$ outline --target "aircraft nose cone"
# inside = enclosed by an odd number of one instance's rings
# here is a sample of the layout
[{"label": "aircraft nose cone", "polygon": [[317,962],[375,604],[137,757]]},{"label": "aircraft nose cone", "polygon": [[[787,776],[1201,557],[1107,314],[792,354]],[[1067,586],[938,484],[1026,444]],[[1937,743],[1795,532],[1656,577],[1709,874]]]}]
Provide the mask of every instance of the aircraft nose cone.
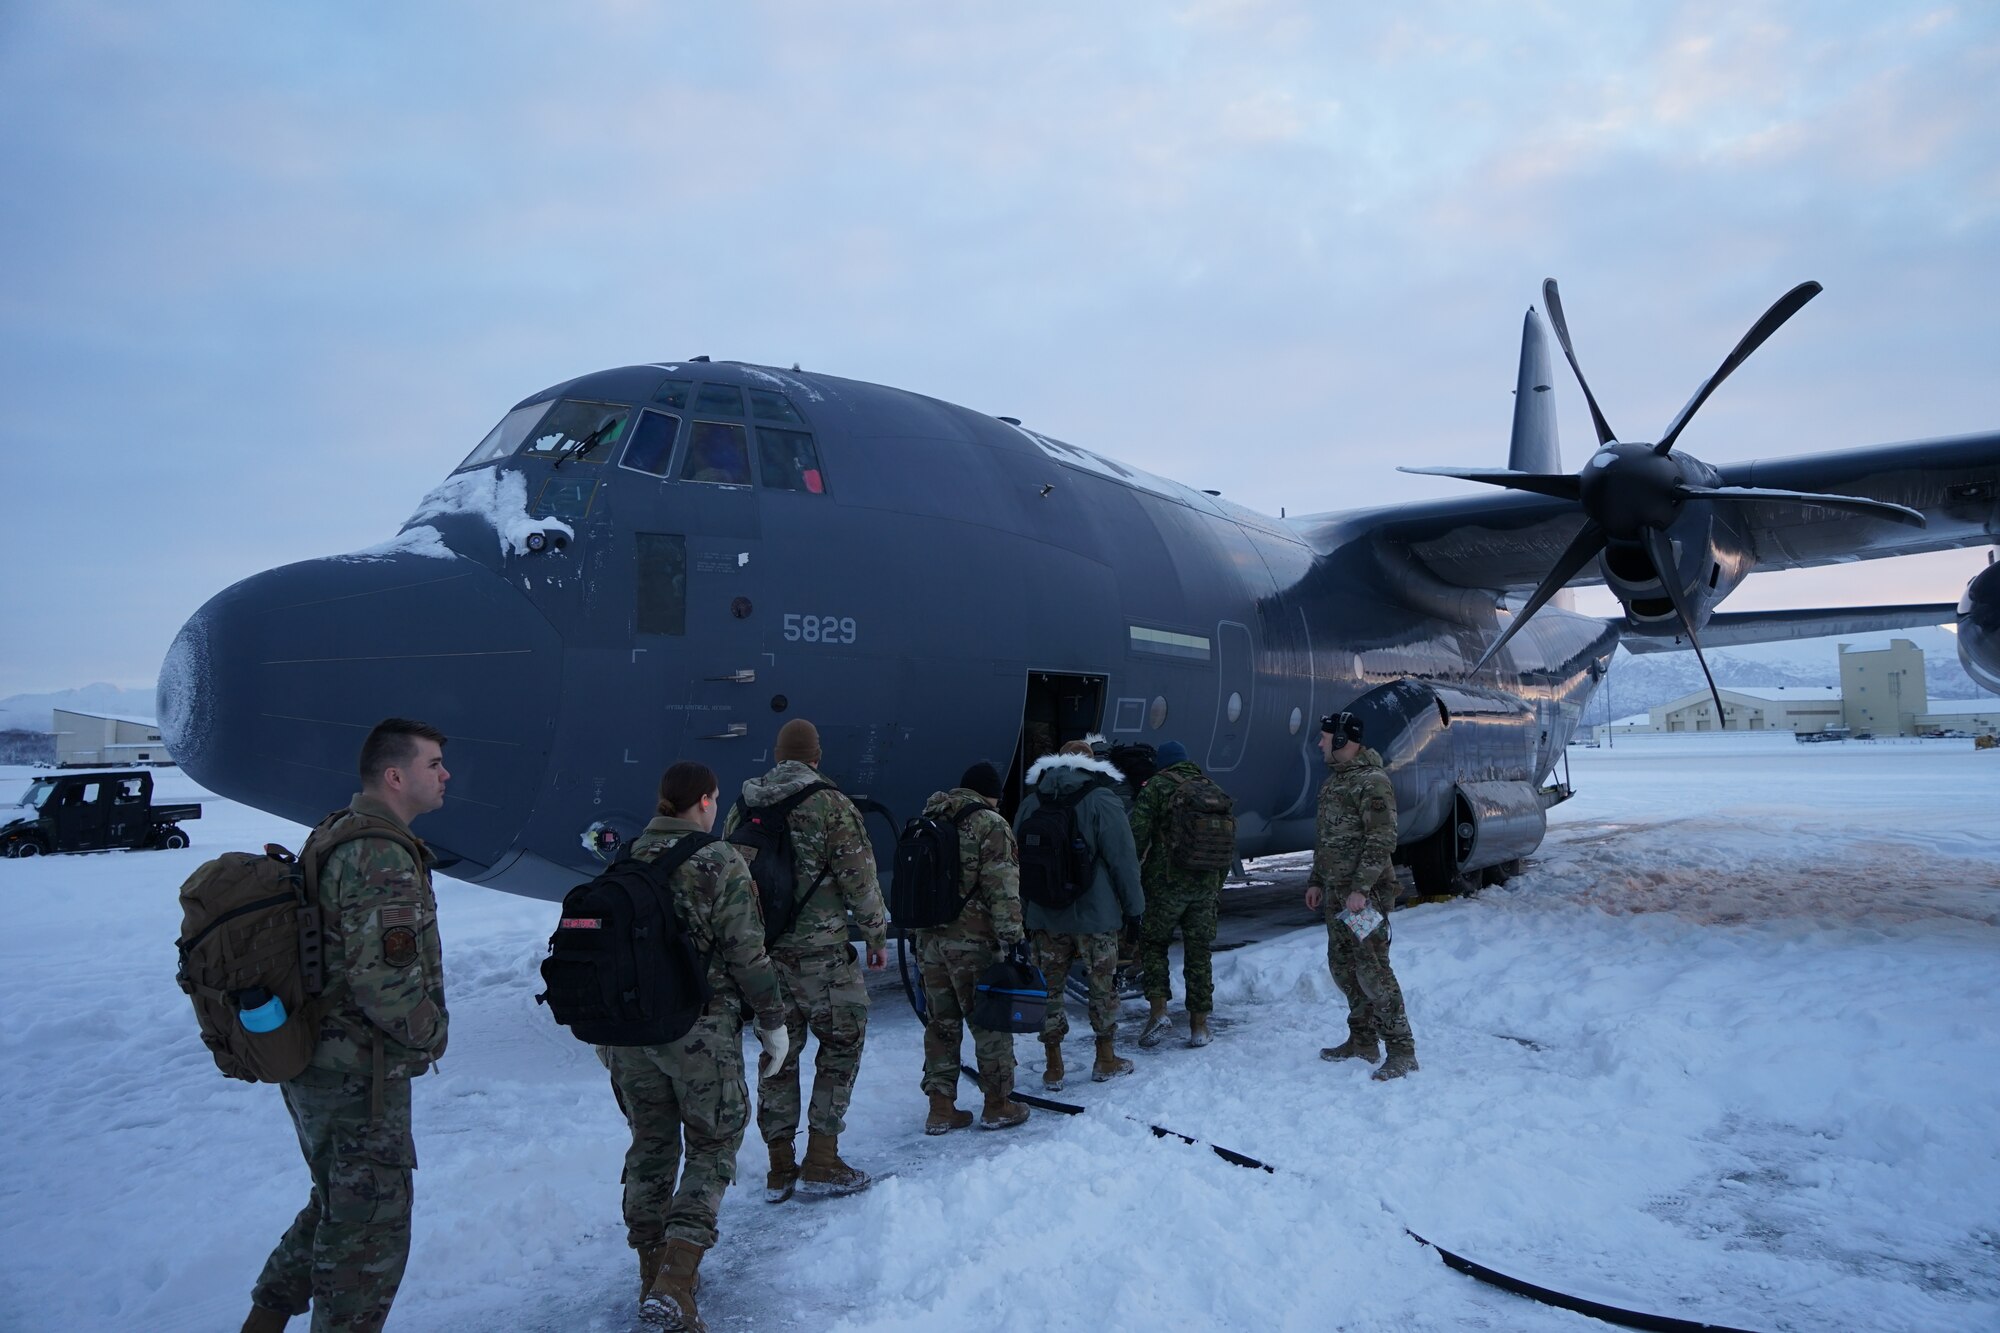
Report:
[{"label": "aircraft nose cone", "polygon": [[416,830],[445,858],[464,858],[466,875],[491,866],[515,843],[547,767],[555,730],[561,671],[561,641],[548,620],[515,588],[473,560],[399,553],[380,558],[349,556],[301,562],[256,575],[219,593],[187,621],[162,664],[157,703],[163,736],[182,767],[215,793],[309,826],[344,805],[359,785],[355,761],[370,727],[387,716],[413,718],[445,731],[449,780],[444,808],[419,819]]}]

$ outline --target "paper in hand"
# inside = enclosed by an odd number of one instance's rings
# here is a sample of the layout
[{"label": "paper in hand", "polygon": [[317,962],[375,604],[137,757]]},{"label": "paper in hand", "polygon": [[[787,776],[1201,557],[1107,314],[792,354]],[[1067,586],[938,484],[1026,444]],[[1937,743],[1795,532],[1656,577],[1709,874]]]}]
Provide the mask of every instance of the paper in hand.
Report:
[{"label": "paper in hand", "polygon": [[1371,906],[1366,906],[1360,912],[1341,911],[1337,916],[1354,934],[1357,940],[1367,938],[1384,920],[1383,916]]}]

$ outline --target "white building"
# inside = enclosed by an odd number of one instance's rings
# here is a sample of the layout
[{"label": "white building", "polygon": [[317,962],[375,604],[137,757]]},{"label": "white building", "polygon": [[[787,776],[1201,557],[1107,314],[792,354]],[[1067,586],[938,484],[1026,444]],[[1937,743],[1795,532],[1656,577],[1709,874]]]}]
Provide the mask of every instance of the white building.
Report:
[{"label": "white building", "polygon": [[53,711],[53,731],[56,737],[58,766],[69,767],[119,767],[172,764],[174,760],[163,743],[159,726],[153,719],[57,709]]},{"label": "white building", "polygon": [[1788,687],[1723,687],[1719,689],[1725,713],[1719,724],[1715,714],[1715,703],[1705,688],[1649,710],[1649,730],[1666,733],[1783,730],[1794,733],[1819,731],[1844,724],[1842,689],[1832,686],[1792,686]]},{"label": "white building", "polygon": [[1857,651],[1842,643],[1839,648],[1839,666],[1845,725],[1854,733],[1869,733],[1880,736],[1917,734],[1916,718],[1926,709],[1927,687],[1923,655],[1911,640],[1894,638],[1886,649]]},{"label": "white building", "polygon": [[1926,711],[1915,717],[1915,734],[1933,734],[1944,731],[1958,731],[1976,735],[2000,735],[2000,698],[1990,697],[1970,700],[1930,700]]}]

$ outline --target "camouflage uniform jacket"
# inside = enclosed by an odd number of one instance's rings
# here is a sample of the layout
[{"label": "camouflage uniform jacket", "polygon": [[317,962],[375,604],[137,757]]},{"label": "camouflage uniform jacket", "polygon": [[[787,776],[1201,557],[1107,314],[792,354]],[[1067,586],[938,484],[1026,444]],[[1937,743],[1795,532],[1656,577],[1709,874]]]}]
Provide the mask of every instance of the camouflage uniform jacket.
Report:
[{"label": "camouflage uniform jacket", "polygon": [[1320,885],[1328,895],[1331,911],[1340,910],[1348,893],[1366,893],[1375,909],[1387,914],[1400,890],[1391,860],[1397,841],[1397,809],[1394,791],[1378,752],[1364,747],[1352,761],[1333,764],[1319,794],[1313,869],[1308,883]]},{"label": "camouflage uniform jacket", "polygon": [[926,938],[955,939],[1010,946],[1024,939],[1017,850],[1013,832],[1006,820],[979,795],[965,788],[931,794],[922,811],[926,817],[947,818],[972,808],[959,824],[960,891],[965,897],[960,915],[948,925],[924,930]]},{"label": "camouflage uniform jacket", "polygon": [[362,815],[390,823],[419,849],[422,861],[414,860],[402,845],[383,837],[361,837],[336,846],[318,873],[318,900],[324,932],[325,983],[320,1031],[311,1066],[352,1075],[374,1072],[374,1045],[381,1044],[385,1077],[411,1077],[424,1072],[446,1049],[448,1025],[436,905],[430,879],[431,853],[386,806],[364,794],[356,794],[342,820]]},{"label": "camouflage uniform jacket", "polygon": [[1158,772],[1145,784],[1132,808],[1132,834],[1142,869],[1142,882],[1149,897],[1156,891],[1175,889],[1219,889],[1223,875],[1217,872],[1193,872],[1175,869],[1171,863],[1171,801],[1183,783],[1191,778],[1205,776],[1195,762],[1185,759]]},{"label": "camouflage uniform jacket", "polygon": [[[671,882],[674,904],[699,953],[707,962],[707,985],[712,996],[705,1013],[734,1013],[738,994],[756,1014],[757,1027],[768,1029],[783,1025],[785,1017],[777,976],[763,945],[763,921],[757,893],[743,858],[728,843],[717,841],[696,852],[674,872]],[[687,835],[704,831],[694,822],[656,815],[634,843],[633,858],[651,863]]]},{"label": "camouflage uniform jacket", "polygon": [[[825,870],[826,878],[804,903],[793,926],[773,947],[786,950],[844,947],[848,943],[847,916],[850,912],[869,949],[886,949],[887,923],[872,847],[859,810],[838,790],[824,790],[809,797],[791,811],[788,821],[800,894],[806,893]],[[786,760],[762,777],[743,782],[741,803],[730,810],[724,835],[736,829],[744,806],[768,806],[812,784],[831,781],[804,761]]]}]

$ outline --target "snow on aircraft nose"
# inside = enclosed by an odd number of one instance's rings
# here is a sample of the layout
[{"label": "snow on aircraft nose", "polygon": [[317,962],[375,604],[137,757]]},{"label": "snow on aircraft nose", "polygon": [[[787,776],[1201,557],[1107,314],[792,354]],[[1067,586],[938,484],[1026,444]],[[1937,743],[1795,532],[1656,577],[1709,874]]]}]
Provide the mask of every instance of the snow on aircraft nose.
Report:
[{"label": "snow on aircraft nose", "polygon": [[522,593],[486,567],[436,547],[436,554],[405,551],[326,558],[287,565],[246,579],[216,595],[185,623],[162,665],[157,701],[163,734],[179,763],[207,789],[310,826],[345,803],[359,786],[355,760],[370,727],[387,716],[413,718],[443,730],[451,776],[443,809],[421,818],[417,831],[444,860],[464,859],[460,877],[476,877],[505,857],[529,817],[553,747],[561,678],[562,647],[556,631]]}]

